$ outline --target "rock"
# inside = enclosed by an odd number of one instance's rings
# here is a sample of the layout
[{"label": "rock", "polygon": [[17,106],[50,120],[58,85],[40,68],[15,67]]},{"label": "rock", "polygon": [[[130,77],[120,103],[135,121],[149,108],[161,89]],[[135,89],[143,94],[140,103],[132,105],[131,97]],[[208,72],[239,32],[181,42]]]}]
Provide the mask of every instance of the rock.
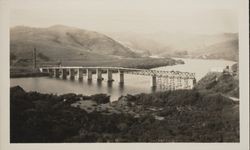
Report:
[{"label": "rock", "polygon": [[159,116],[157,116],[157,115],[153,117],[157,120],[164,120],[166,118]]},{"label": "rock", "polygon": [[26,93],[23,89],[23,88],[19,86],[15,86],[10,88],[10,93],[13,94],[17,95],[21,95]]},{"label": "rock", "polygon": [[98,104],[105,104],[110,102],[110,96],[105,94],[94,94],[96,95],[92,95],[91,98],[91,99],[97,103]]},{"label": "rock", "polygon": [[126,96],[121,96],[118,100],[116,104],[116,106],[120,108],[128,106],[128,101]]}]

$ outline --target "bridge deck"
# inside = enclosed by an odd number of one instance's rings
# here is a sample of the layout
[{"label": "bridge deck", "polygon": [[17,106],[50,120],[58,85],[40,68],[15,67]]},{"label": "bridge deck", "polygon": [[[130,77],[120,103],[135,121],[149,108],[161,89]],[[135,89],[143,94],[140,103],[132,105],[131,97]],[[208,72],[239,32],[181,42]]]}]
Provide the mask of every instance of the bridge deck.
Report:
[{"label": "bridge deck", "polygon": [[114,70],[123,71],[125,73],[131,74],[142,75],[149,76],[166,77],[180,78],[195,79],[195,73],[184,72],[176,71],[165,71],[161,70],[143,69],[130,68],[120,67],[92,67],[74,66],[55,66],[51,67],[40,67],[40,69],[94,69],[110,70]]}]

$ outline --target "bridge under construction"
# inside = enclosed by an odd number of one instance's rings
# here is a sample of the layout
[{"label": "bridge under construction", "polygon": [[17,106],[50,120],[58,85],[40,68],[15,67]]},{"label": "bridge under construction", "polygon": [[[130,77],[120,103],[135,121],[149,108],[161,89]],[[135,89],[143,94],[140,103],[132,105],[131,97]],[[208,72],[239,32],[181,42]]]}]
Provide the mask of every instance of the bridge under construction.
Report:
[{"label": "bridge under construction", "polygon": [[165,90],[189,89],[192,89],[196,81],[195,77],[195,73],[184,72],[176,71],[165,71],[161,70],[143,69],[128,68],[120,67],[92,67],[72,66],[51,66],[47,67],[41,67],[39,68],[40,72],[45,72],[49,73],[49,75],[53,77],[65,79],[70,78],[71,80],[75,80],[77,76],[79,81],[83,80],[83,77],[86,76],[87,80],[92,80],[93,73],[94,74],[96,74],[97,80],[102,81],[103,79],[102,75],[103,73],[107,73],[107,81],[109,82],[113,82],[112,74],[114,73],[118,73],[120,78],[119,77],[119,82],[120,84],[124,84],[125,80],[124,79],[124,74],[131,74],[136,75],[151,76],[151,86],[154,87],[158,87]]}]

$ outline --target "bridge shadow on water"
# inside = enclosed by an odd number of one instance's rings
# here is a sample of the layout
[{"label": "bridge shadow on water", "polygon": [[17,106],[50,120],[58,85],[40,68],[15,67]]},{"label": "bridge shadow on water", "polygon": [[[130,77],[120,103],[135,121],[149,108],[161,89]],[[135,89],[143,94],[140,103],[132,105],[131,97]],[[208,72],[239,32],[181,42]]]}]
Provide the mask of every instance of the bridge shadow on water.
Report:
[{"label": "bridge shadow on water", "polygon": [[151,92],[154,93],[157,91],[157,87],[151,87]]},{"label": "bridge shadow on water", "polygon": [[[70,86],[74,86],[70,88],[72,91],[72,88],[76,88],[76,91],[80,91],[83,90],[88,92],[85,94],[91,94],[106,93],[106,94],[111,96],[111,99],[117,99],[121,96],[122,96],[132,93],[130,94],[135,94],[140,93],[140,89],[142,92],[147,93],[152,93],[156,92],[158,88],[145,86],[145,88],[149,88],[146,90],[141,90],[143,88],[139,87],[137,90],[137,85],[133,86],[134,85],[129,82],[128,83],[120,82],[116,77],[115,80],[109,81],[108,81],[103,78],[99,80],[96,80],[96,78],[91,79],[83,78],[78,78],[77,76],[74,78],[70,78],[72,77],[68,76],[65,78],[62,77],[64,76],[57,77],[59,78],[52,77],[50,78],[57,80],[61,80],[61,81],[70,83]],[[78,89],[82,87],[84,87],[80,90]],[[73,85],[75,84],[76,86]]]},{"label": "bridge shadow on water", "polygon": [[87,82],[88,86],[92,86],[93,83],[91,79],[88,79]]},{"label": "bridge shadow on water", "polygon": [[119,89],[122,93],[124,90],[124,83],[119,83]]},{"label": "bridge shadow on water", "polygon": [[108,93],[112,94],[113,88],[113,82],[112,81],[108,81],[107,83],[107,87]]}]

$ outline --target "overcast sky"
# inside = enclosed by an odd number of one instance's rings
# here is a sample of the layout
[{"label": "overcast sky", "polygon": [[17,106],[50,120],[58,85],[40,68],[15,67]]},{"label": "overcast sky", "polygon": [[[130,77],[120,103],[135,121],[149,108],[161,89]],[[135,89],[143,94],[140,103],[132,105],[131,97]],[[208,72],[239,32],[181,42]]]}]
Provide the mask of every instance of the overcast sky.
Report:
[{"label": "overcast sky", "polygon": [[11,26],[22,25],[37,27],[46,27],[58,24],[73,26],[85,29],[98,31],[101,32],[140,32],[144,33],[161,32],[175,32],[202,33],[211,34],[225,32],[238,32],[238,0],[12,0],[11,5]]}]

